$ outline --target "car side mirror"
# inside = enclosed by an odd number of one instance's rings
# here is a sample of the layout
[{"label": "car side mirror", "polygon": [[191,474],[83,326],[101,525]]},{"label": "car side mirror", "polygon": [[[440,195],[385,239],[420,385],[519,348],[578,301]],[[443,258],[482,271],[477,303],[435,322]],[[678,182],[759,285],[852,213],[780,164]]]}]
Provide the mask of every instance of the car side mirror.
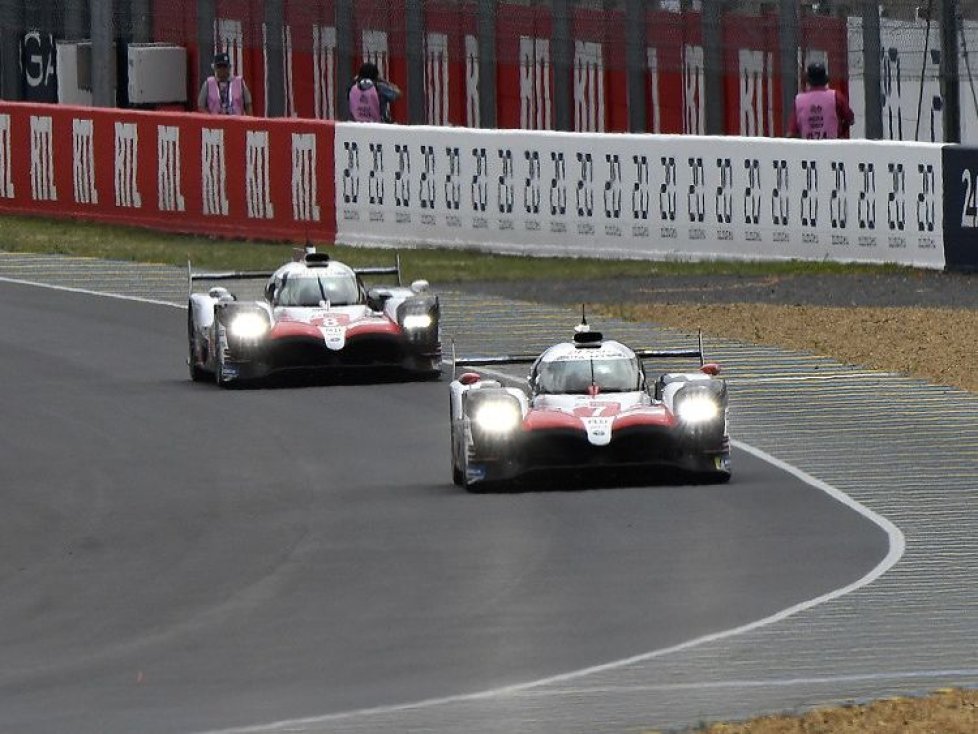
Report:
[{"label": "car side mirror", "polygon": [[480,381],[481,379],[481,374],[474,372],[465,372],[458,376],[458,381],[463,385],[468,386]]}]

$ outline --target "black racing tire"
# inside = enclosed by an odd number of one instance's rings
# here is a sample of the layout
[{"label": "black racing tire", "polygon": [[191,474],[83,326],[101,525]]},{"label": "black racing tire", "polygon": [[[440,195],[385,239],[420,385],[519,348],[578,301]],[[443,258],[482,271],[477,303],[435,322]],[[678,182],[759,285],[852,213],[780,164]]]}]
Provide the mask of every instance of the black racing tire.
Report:
[{"label": "black racing tire", "polygon": [[705,472],[698,475],[696,478],[699,484],[712,484],[716,485],[729,483],[732,476],[730,472],[716,471],[718,472]]},{"label": "black racing tire", "polygon": [[227,389],[232,385],[230,381],[223,379],[224,350],[219,347],[216,351],[216,361],[214,373],[214,381],[219,387]]},{"label": "black racing tire", "polygon": [[452,429],[451,448],[451,464],[453,485],[461,487],[465,485],[465,473],[459,466],[456,459],[457,452],[456,452],[455,429]]},{"label": "black racing tire", "polygon": [[190,378],[194,382],[203,382],[208,380],[210,376],[207,371],[196,364],[196,357],[194,345],[193,307],[192,304],[188,310],[188,365]]},{"label": "black racing tire", "polygon": [[510,488],[510,483],[506,481],[498,480],[494,481],[482,481],[471,483],[466,482],[464,485],[466,491],[472,494],[491,494],[507,492]]}]

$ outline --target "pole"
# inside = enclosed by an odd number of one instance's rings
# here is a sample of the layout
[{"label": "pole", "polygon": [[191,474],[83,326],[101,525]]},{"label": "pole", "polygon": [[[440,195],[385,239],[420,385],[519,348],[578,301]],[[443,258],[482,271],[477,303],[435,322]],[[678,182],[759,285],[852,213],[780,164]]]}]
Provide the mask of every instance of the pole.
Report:
[{"label": "pole", "polygon": [[197,107],[196,92],[202,87],[203,83],[212,73],[212,64],[215,51],[216,35],[216,21],[215,0],[198,0],[197,7],[198,79],[193,87],[194,95],[189,108],[196,111]]},{"label": "pole", "polygon": [[357,68],[359,68],[359,53],[354,44],[352,16],[353,12],[353,0],[336,0],[334,5],[336,36],[336,56],[335,113],[338,120],[349,120],[349,110],[348,89],[354,75],[353,66],[353,57],[357,55]]},{"label": "pole", "polygon": [[116,76],[116,64],[114,44],[113,0],[91,0],[90,8],[91,62],[91,81],[93,100],[93,105],[97,107],[114,107],[116,102],[115,96]]},{"label": "pole", "polygon": [[266,117],[282,117],[285,113],[285,51],[283,39],[284,27],[284,9],[282,0],[264,0],[265,40],[265,88],[266,92],[265,113]]},{"label": "pole", "polygon": [[941,92],[944,104],[943,126],[944,130],[944,143],[961,143],[961,133],[959,66],[959,52],[958,37],[959,33],[958,0],[943,0],[941,14]]},{"label": "pole", "polygon": [[709,135],[722,135],[725,131],[724,113],[725,107],[725,95],[723,79],[723,54],[721,30],[722,0],[703,0],[701,21],[703,42],[704,85],[703,93],[700,101],[704,109],[704,117],[705,133]]},{"label": "pole", "polygon": [[21,100],[25,96],[21,76],[21,46],[24,29],[24,0],[0,0],[0,97],[7,100]]},{"label": "pole", "polygon": [[478,13],[478,46],[479,52],[478,65],[479,123],[481,127],[495,128],[497,119],[496,82],[496,0],[479,0]]},{"label": "pole", "polygon": [[573,130],[573,123],[571,105],[573,94],[572,63],[573,57],[570,21],[570,0],[553,0],[553,17],[551,45],[553,50],[554,88],[554,129],[559,130]]},{"label": "pole", "polygon": [[626,18],[626,56],[629,128],[630,132],[644,132],[648,130],[647,113],[646,81],[648,77],[646,53],[647,44],[644,0],[626,0],[625,14]]},{"label": "pole", "polygon": [[424,7],[422,2],[406,2],[407,67],[407,91],[408,115],[410,124],[423,124],[430,121],[426,119],[426,103],[424,83],[425,67],[425,50],[426,46],[424,30]]},{"label": "pole", "polygon": [[783,134],[787,133],[788,123],[794,108],[794,99],[798,92],[798,79],[799,19],[798,5],[797,0],[780,0],[779,16],[780,20],[779,29],[781,88],[781,107]]},{"label": "pole", "polygon": [[881,83],[881,67],[882,51],[880,33],[879,0],[864,0],[862,8],[862,24],[865,108],[865,134],[867,139],[883,139]]}]

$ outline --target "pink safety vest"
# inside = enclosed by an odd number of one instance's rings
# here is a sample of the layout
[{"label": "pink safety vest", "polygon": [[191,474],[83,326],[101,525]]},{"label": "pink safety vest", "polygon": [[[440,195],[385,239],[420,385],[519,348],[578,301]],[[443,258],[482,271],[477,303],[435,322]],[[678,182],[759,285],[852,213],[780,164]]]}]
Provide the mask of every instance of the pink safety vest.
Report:
[{"label": "pink safety vest", "polygon": [[805,92],[798,95],[795,100],[795,114],[800,136],[804,139],[834,139],[839,137],[839,122],[836,101],[836,92],[832,89],[818,89]]},{"label": "pink safety vest", "polygon": [[212,76],[207,79],[208,90],[207,99],[208,111],[213,114],[229,114],[244,115],[243,85],[242,78],[238,76],[230,77],[229,91],[228,110],[222,109],[218,80]]},{"label": "pink safety vest", "polygon": [[351,89],[349,95],[350,112],[353,120],[361,122],[378,122],[382,121],[380,106],[380,98],[377,88],[372,82],[361,87],[362,82],[357,82]]}]

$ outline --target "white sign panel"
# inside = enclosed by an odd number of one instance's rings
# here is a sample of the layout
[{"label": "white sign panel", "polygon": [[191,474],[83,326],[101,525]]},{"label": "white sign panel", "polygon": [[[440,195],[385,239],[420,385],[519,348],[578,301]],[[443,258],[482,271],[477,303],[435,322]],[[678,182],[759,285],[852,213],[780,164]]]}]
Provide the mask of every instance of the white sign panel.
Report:
[{"label": "white sign panel", "polygon": [[943,268],[941,150],[939,145],[860,141],[807,141],[758,138],[624,135],[404,127],[347,123],[336,127],[338,242],[465,246],[500,252],[662,259],[789,259],[888,262]]}]

